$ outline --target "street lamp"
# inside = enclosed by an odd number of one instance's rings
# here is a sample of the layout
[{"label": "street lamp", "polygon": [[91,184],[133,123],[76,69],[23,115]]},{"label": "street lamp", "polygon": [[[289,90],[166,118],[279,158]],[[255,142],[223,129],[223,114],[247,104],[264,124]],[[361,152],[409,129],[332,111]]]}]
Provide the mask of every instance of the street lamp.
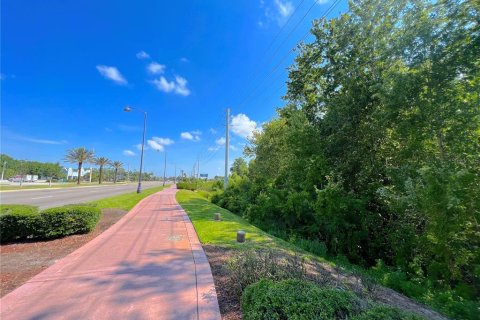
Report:
[{"label": "street lamp", "polygon": [[143,112],[144,114],[144,124],[142,141],[141,156],[140,165],[139,180],[137,189],[137,193],[141,193],[142,189],[141,185],[142,181],[143,158],[144,152],[144,147],[146,128],[146,123],[147,113],[138,109],[133,109],[129,106],[126,106],[124,109],[125,112],[130,112],[134,110],[136,111]]}]

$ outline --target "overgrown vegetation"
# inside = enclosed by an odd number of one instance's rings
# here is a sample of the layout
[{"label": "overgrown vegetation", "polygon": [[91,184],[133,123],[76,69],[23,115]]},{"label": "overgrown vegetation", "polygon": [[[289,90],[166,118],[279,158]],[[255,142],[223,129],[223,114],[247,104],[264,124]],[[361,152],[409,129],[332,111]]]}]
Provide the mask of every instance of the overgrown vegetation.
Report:
[{"label": "overgrown vegetation", "polygon": [[37,207],[22,205],[2,205],[0,216],[0,240],[2,243],[10,241],[15,241],[29,239],[50,239],[80,233],[87,233],[95,228],[101,216],[101,210],[97,207],[93,205],[71,205],[60,207],[47,209],[39,212]]},{"label": "overgrown vegetation", "polygon": [[305,244],[322,244],[330,256],[344,255],[349,262],[378,271],[377,277],[381,282],[423,302],[432,305],[455,318],[474,319],[479,313],[480,281],[480,97],[480,30],[479,25],[480,7],[476,1],[427,1],[359,0],[350,2],[350,11],[335,19],[314,21],[312,31],[315,42],[301,45],[294,65],[290,68],[286,105],[278,111],[278,117],[264,125],[262,132],[255,133],[244,153],[252,158],[246,171],[233,170],[227,191],[212,197],[214,202],[244,217],[266,230],[274,230],[285,238],[306,239]]},{"label": "overgrown vegetation", "polygon": [[[267,279],[275,282],[289,279],[293,279],[311,282],[320,288],[341,291],[355,296],[355,300],[362,305],[362,310],[372,310],[380,316],[386,313],[376,309],[378,294],[381,294],[385,301],[394,306],[400,306],[404,309],[422,315],[429,314],[427,310],[412,304],[407,305],[390,294],[381,291],[369,274],[364,270],[357,270],[343,261],[338,269],[334,262],[326,261],[321,257],[311,255],[291,244],[268,234],[253,226],[240,217],[214,205],[197,193],[186,191],[179,191],[177,195],[177,199],[188,214],[202,243],[206,247],[208,252],[215,248],[228,257],[221,270],[217,269],[218,276],[221,280],[227,275],[228,281],[222,280],[220,287],[222,297],[229,296],[230,298],[223,307],[229,309],[232,304],[239,300],[245,288],[263,279]],[[247,230],[247,241],[241,244],[235,243],[235,234],[237,230]],[[398,318],[385,317],[385,319],[409,319],[403,318],[404,314],[395,309],[384,307],[384,309],[400,313]],[[213,216],[214,212],[222,213],[222,222],[214,221]],[[442,319],[437,314],[435,319]],[[214,270],[220,266],[213,265]]]}]

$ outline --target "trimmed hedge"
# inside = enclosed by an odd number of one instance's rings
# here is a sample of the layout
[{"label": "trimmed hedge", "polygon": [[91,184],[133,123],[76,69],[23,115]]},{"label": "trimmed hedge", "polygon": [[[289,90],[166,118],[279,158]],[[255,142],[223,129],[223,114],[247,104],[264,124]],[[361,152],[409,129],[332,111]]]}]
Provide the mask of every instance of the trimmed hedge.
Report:
[{"label": "trimmed hedge", "polygon": [[295,280],[291,279],[277,282],[265,279],[247,287],[243,293],[241,301],[241,306],[245,320],[303,319],[343,319],[355,313],[360,309],[356,298],[352,293],[333,289],[322,288],[313,283],[302,280]]},{"label": "trimmed hedge", "polygon": [[86,233],[94,229],[101,216],[101,210],[95,206],[89,205],[69,205],[61,207],[47,209],[39,213],[37,207],[18,205],[3,205],[0,211],[0,242],[23,240],[28,238],[49,239],[79,233]]},{"label": "trimmed hedge", "polygon": [[38,207],[26,205],[2,205],[0,208],[0,241],[2,242],[14,240],[15,238],[24,239],[34,233],[38,216]]},{"label": "trimmed hedge", "polygon": [[47,209],[40,213],[40,224],[37,231],[40,238],[51,238],[69,235],[79,233],[87,233],[94,229],[101,216],[101,211],[99,208],[92,206],[86,206],[71,205],[67,206]]},{"label": "trimmed hedge", "polygon": [[367,309],[369,304],[361,301],[351,292],[330,288],[323,288],[312,282],[290,279],[277,282],[265,279],[247,287],[243,293],[241,301],[243,316],[244,320],[281,320],[285,319],[294,320],[324,320],[339,319],[366,320],[420,320],[424,318],[394,308],[381,305],[376,305]]}]

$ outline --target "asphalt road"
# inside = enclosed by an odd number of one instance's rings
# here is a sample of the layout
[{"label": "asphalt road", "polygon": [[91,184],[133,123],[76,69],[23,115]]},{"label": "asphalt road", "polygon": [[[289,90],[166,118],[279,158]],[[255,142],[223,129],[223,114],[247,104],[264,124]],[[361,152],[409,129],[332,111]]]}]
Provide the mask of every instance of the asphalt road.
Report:
[{"label": "asphalt road", "polygon": [[[4,191],[0,191],[0,204],[25,204],[38,206],[41,209],[65,205],[68,204],[83,203],[112,196],[136,191],[137,187],[136,183],[128,184],[76,187],[69,188],[49,189],[34,189],[26,190]],[[158,186],[162,186],[162,182],[142,182],[142,189]]]}]

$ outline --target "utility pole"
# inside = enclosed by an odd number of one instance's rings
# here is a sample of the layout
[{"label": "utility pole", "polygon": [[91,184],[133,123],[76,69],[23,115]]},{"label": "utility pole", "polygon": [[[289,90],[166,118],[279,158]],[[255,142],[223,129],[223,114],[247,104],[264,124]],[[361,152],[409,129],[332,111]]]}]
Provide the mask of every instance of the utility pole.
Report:
[{"label": "utility pole", "polygon": [[176,177],[177,179],[176,173],[177,167],[175,163],[174,168],[175,166],[175,170],[174,173],[175,171],[174,176],[174,184],[176,184]]},{"label": "utility pole", "polygon": [[4,179],[4,173],[7,162],[8,161],[4,161],[3,166],[1,177],[2,182]]},{"label": "utility pole", "polygon": [[225,166],[224,185],[224,190],[228,189],[227,188],[228,182],[228,167],[229,147],[229,126],[230,114],[230,110],[231,109],[227,108],[226,113],[226,132],[225,155]]},{"label": "utility pole", "polygon": [[166,171],[167,157],[167,153],[165,150],[165,155],[164,159],[165,157],[164,166],[163,182],[163,186],[165,186],[166,175]]},{"label": "utility pole", "polygon": [[199,179],[200,172],[199,174],[200,171],[199,168],[199,156],[197,156],[197,179]]}]

